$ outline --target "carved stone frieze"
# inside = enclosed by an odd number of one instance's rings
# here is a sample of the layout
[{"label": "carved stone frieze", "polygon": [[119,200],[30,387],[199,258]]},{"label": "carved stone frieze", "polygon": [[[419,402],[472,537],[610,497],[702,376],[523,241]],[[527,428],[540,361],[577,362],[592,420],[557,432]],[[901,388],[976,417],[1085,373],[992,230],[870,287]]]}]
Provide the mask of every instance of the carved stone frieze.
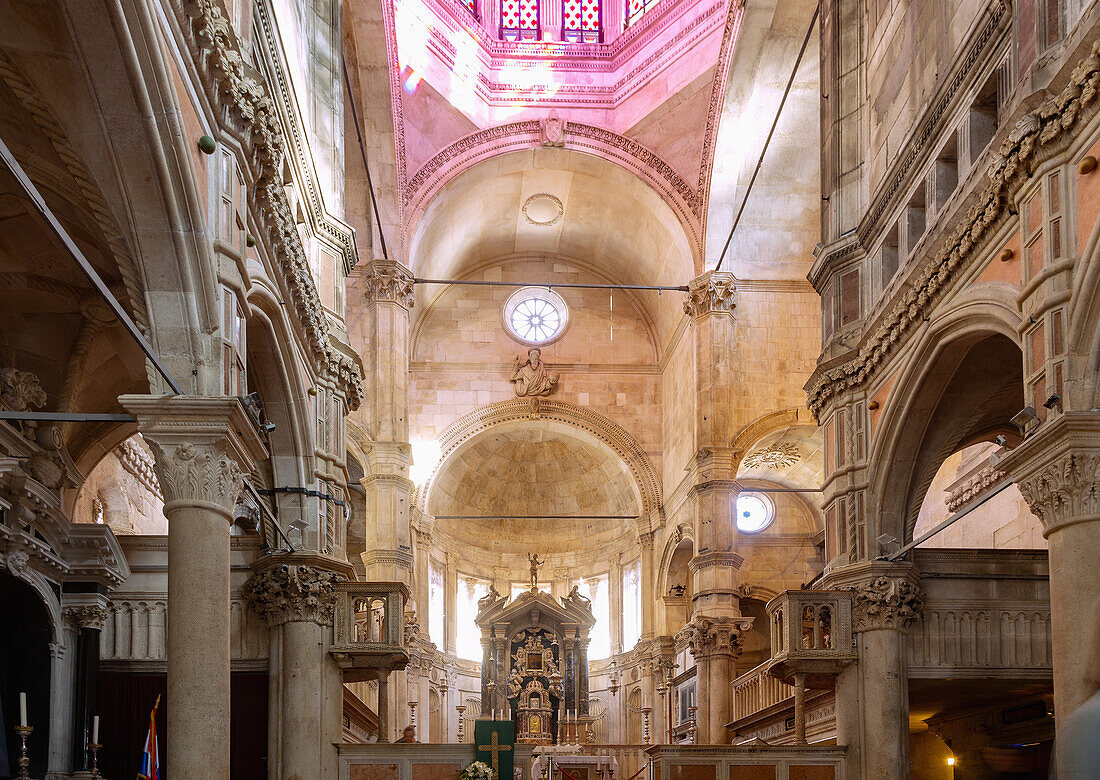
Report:
[{"label": "carved stone frieze", "polygon": [[987,465],[963,484],[950,493],[945,501],[948,512],[955,512],[975,499],[985,494],[989,489],[1003,480],[1006,476],[1004,472],[997,469],[991,465]]},{"label": "carved stone frieze", "polygon": [[1031,510],[1042,522],[1045,537],[1053,530],[1083,519],[1094,519],[1100,516],[1100,452],[1069,451],[1063,454],[1033,473],[1017,481],[1020,492]]},{"label": "carved stone frieze", "polygon": [[720,616],[714,617],[695,615],[676,635],[676,641],[686,641],[689,649],[696,659],[717,655],[726,655],[739,656],[742,650],[744,633],[752,629],[753,618]]},{"label": "carved stone frieze", "polygon": [[306,565],[286,564],[254,575],[241,587],[241,594],[255,612],[265,619],[271,627],[291,622],[312,622],[322,626],[333,625],[336,596],[335,584],[345,579],[341,574]]},{"label": "carved stone frieze", "polygon": [[809,407],[818,419],[830,398],[864,384],[909,335],[915,326],[927,321],[929,313],[960,271],[980,258],[982,249],[1012,209],[1015,192],[1026,182],[1041,163],[1065,150],[1071,137],[1085,127],[1097,110],[1097,82],[1100,77],[1100,43],[1098,39],[1073,71],[1067,84],[1061,91],[1021,118],[993,157],[989,173],[990,183],[975,196],[974,204],[937,245],[941,248],[914,275],[890,311],[882,317],[879,327],[861,341],[856,357],[840,365],[813,375],[806,386]]},{"label": "carved stone frieze", "polygon": [[411,272],[400,263],[383,260],[374,260],[366,267],[362,277],[366,299],[373,302],[381,301],[398,303],[408,309],[414,306],[414,278]]},{"label": "carved stone frieze", "polygon": [[777,469],[789,467],[797,464],[803,458],[796,444],[788,442],[777,442],[763,449],[757,450],[745,456],[742,461],[742,465],[749,468],[758,468]]},{"label": "carved stone frieze", "polygon": [[26,411],[31,406],[40,408],[45,405],[47,398],[46,392],[41,388],[38,377],[33,373],[19,370],[11,367],[0,368],[0,401],[8,408],[14,411]]},{"label": "carved stone frieze", "polygon": [[709,272],[692,280],[684,304],[685,313],[695,317],[711,313],[722,313],[731,314],[736,306],[736,291],[733,274],[726,272]]},{"label": "carved stone frieze", "polygon": [[201,444],[184,443],[162,446],[154,440],[147,440],[155,454],[159,482],[166,505],[176,502],[203,502],[217,505],[224,508],[226,512],[232,513],[242,489],[244,476],[238,464],[227,452],[224,445],[219,443]]},{"label": "carved stone frieze", "polygon": [[79,605],[64,608],[64,614],[71,624],[78,629],[87,628],[98,630],[102,630],[106,621],[110,616],[110,611],[101,605]]},{"label": "carved stone frieze", "polygon": [[909,580],[894,577],[878,576],[867,582],[858,584],[851,588],[853,592],[853,631],[857,633],[867,631],[883,629],[903,631],[920,615],[923,605],[923,592]]}]

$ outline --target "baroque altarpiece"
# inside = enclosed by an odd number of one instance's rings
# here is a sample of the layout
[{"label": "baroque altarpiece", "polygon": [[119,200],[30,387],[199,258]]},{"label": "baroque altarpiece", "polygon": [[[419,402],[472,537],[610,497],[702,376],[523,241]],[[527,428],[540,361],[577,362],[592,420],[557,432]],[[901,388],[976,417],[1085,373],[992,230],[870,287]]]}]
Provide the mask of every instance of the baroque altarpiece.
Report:
[{"label": "baroque altarpiece", "polygon": [[517,741],[538,744],[557,743],[558,723],[564,718],[584,724],[589,720],[588,673],[588,649],[590,632],[595,623],[590,602],[575,589],[569,595],[558,599],[533,587],[510,600],[493,590],[480,601],[476,622],[481,631],[483,653],[482,680],[483,714],[495,713],[496,718],[510,718],[515,724]]}]

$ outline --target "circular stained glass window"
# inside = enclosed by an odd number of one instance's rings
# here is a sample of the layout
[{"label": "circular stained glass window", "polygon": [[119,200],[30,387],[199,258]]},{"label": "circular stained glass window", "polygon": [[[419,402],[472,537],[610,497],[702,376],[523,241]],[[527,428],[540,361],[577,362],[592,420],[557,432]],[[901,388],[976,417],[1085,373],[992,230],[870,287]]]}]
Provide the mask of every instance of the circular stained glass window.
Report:
[{"label": "circular stained glass window", "polygon": [[551,342],[563,334],[569,318],[568,310],[564,301],[555,293],[545,288],[523,288],[512,295],[507,301],[504,311],[504,323],[509,333],[515,338],[523,343],[531,345],[541,345]]},{"label": "circular stained glass window", "polygon": [[739,532],[746,533],[754,533],[764,530],[771,522],[773,518],[773,512],[769,502],[761,496],[749,493],[743,493],[738,498],[736,504],[736,525]]}]

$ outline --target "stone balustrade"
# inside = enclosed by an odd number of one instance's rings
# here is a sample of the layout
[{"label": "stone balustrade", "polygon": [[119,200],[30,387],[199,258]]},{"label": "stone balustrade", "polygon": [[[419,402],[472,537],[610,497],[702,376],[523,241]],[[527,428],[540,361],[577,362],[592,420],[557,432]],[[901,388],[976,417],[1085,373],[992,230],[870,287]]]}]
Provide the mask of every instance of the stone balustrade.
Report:
[{"label": "stone balustrade", "polygon": [[793,706],[794,688],[768,673],[768,668],[771,661],[766,662],[737,677],[732,684],[734,721],[740,721],[770,707],[783,703]]},{"label": "stone balustrade", "polygon": [[405,667],[409,660],[406,638],[404,608],[410,594],[408,587],[400,582],[344,582],[335,584],[336,594],[334,625],[334,642],[329,651],[344,671],[345,683],[377,678],[378,674]]}]

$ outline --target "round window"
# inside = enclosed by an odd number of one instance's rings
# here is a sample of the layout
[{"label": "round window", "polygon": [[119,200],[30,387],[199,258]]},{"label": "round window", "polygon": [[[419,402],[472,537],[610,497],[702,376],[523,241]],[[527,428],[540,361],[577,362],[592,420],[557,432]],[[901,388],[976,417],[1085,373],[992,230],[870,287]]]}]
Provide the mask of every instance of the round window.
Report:
[{"label": "round window", "polygon": [[569,320],[568,308],[560,296],[548,289],[539,287],[527,287],[519,290],[510,297],[504,306],[503,317],[505,327],[511,336],[524,344],[533,345],[544,345],[560,337],[564,332]]},{"label": "round window", "polygon": [[739,532],[746,533],[755,533],[763,530],[770,525],[773,519],[773,510],[769,502],[762,496],[750,493],[741,493],[736,502],[736,525]]}]

